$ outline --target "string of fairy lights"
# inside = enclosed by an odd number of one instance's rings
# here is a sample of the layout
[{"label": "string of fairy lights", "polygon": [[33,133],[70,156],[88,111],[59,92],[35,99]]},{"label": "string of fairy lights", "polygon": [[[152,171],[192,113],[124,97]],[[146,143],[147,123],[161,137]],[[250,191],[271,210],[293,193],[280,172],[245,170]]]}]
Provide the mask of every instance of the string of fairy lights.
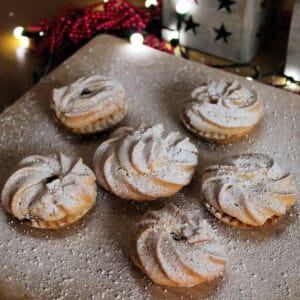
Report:
[{"label": "string of fairy lights", "polygon": [[[19,40],[20,44],[20,47],[24,48],[28,48],[30,45],[30,38],[27,38],[29,37],[23,35],[25,28],[21,26],[17,26],[13,31],[13,34],[16,39]],[[144,38],[142,34],[140,33],[134,33],[130,35],[129,40],[131,44],[136,45],[142,45],[144,41]],[[41,36],[43,36],[43,32],[39,32],[40,37]]]},{"label": "string of fairy lights", "polygon": [[[29,47],[30,43],[30,38],[29,38],[25,35],[24,34],[26,30],[23,26],[19,26],[14,29],[13,33],[16,39],[17,38],[20,42],[20,46],[24,48],[25,48]],[[176,12],[177,14],[182,16],[188,13],[191,7],[189,1],[185,0],[179,0],[176,5]],[[138,32],[134,33],[132,33],[129,38],[129,41],[134,45],[139,45],[143,44],[144,40],[144,38],[142,34]],[[179,40],[179,32],[178,30],[174,30],[169,33],[167,37],[167,41],[169,42],[172,40]],[[148,8],[155,7],[159,4],[157,0],[146,0],[145,3],[145,7]],[[39,34],[41,37],[44,35],[42,31],[40,31]],[[104,4],[110,0],[103,0]]]},{"label": "string of fairy lights", "polygon": [[[227,69],[242,68],[248,68],[253,71],[251,76],[246,76],[246,79],[251,80],[260,80],[264,81],[267,77],[271,79],[271,84],[277,87],[280,87],[300,94],[300,82],[296,81],[292,76],[289,76],[280,71],[276,74],[272,73],[261,74],[256,66],[252,64],[241,64],[237,63],[227,64],[215,64],[209,63],[210,66],[217,68]],[[27,28],[18,25],[13,31],[14,37],[19,41],[20,47],[24,49],[30,47],[32,37],[36,37],[43,38],[44,32],[33,27]],[[166,41],[175,49],[174,53],[186,58],[190,58],[189,53],[189,49],[180,45],[180,30],[168,30],[167,34],[164,37]],[[177,17],[179,22],[191,9],[190,0],[177,0],[175,7]],[[132,45],[138,46],[144,44],[145,37],[143,32],[138,31],[130,33],[128,39]],[[159,4],[158,0],[146,0],[144,4],[145,8],[150,9],[156,8]],[[272,81],[275,77],[281,79],[274,82]],[[110,0],[103,0],[104,4]]]}]

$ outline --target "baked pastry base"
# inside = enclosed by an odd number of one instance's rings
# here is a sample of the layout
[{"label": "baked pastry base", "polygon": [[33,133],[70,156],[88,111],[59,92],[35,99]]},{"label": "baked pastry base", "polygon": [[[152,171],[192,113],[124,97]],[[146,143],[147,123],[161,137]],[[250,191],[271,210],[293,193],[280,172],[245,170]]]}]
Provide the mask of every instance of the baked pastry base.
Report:
[{"label": "baked pastry base", "polygon": [[95,122],[92,123],[87,126],[78,127],[76,128],[67,126],[61,119],[57,116],[53,106],[53,101],[51,101],[50,104],[51,110],[52,108],[52,113],[53,117],[58,124],[68,130],[74,133],[82,135],[90,135],[98,133],[107,130],[111,129],[118,125],[125,117],[127,113],[127,108],[121,109],[120,109],[104,119],[100,119]]},{"label": "baked pastry base", "polygon": [[86,206],[85,210],[80,214],[75,217],[71,216],[67,216],[64,218],[58,221],[52,221],[48,222],[40,219],[31,219],[30,221],[24,220],[21,221],[22,223],[27,225],[33,227],[41,229],[59,229],[63,227],[68,226],[80,219],[83,215],[84,215],[93,207],[94,203],[95,202],[90,202],[91,204],[90,206]]},{"label": "baked pastry base", "polygon": [[207,209],[218,219],[225,223],[230,225],[233,226],[245,229],[253,229],[261,227],[266,225],[270,225],[275,223],[280,218],[279,216],[275,216],[271,218],[267,219],[267,220],[263,225],[259,226],[254,226],[247,224],[241,222],[241,221],[234,217],[228,215],[217,210],[217,209],[206,202],[204,200],[204,204]]},{"label": "baked pastry base", "polygon": [[214,142],[221,144],[227,144],[236,141],[240,139],[252,130],[254,127],[245,128],[241,129],[241,133],[239,134],[226,135],[222,133],[215,132],[199,131],[190,125],[188,121],[182,113],[181,115],[181,119],[183,123],[186,127],[188,129],[196,135],[202,139],[207,141]]}]

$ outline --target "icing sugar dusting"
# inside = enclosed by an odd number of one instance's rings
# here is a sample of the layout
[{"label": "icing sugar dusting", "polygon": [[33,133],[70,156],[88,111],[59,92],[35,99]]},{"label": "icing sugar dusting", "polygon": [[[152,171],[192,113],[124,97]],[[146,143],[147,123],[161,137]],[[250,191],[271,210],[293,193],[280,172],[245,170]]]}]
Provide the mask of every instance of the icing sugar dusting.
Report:
[{"label": "icing sugar dusting", "polygon": [[287,210],[293,205],[296,199],[296,190],[294,182],[290,174],[283,173],[279,166],[269,156],[262,154],[243,154],[245,155],[234,156],[227,159],[224,165],[217,165],[206,168],[202,180],[202,190],[205,200],[219,212],[234,217],[244,224],[255,226],[261,226],[269,219],[275,216],[280,216],[285,214]]},{"label": "icing sugar dusting", "polygon": [[97,75],[86,76],[79,79],[70,85],[53,90],[53,100],[55,104],[55,109],[58,115],[63,114],[70,117],[81,115],[96,111],[101,110],[103,115],[110,114],[114,111],[108,111],[113,108],[115,111],[116,107],[110,107],[114,104],[117,107],[124,105],[125,93],[122,86],[114,81],[96,74]]},{"label": "icing sugar dusting", "polygon": [[[99,187],[97,199],[93,209],[77,222],[59,231],[39,230],[21,224],[0,210],[0,256],[0,299],[26,298],[45,299],[177,299],[296,299],[299,294],[299,270],[293,254],[299,250],[299,201],[280,222],[258,229],[241,230],[224,224],[209,213],[199,199],[201,184],[200,180],[204,167],[223,162],[223,157],[246,152],[266,153],[295,175],[297,185],[300,181],[299,154],[299,97],[272,87],[238,78],[242,84],[257,91],[265,108],[263,120],[246,138],[226,146],[209,143],[190,135],[191,140],[199,150],[199,162],[192,183],[169,199],[150,202],[135,202],[122,200]],[[230,83],[236,76],[189,61],[180,59],[145,47],[135,48],[116,38],[101,35],[94,39],[45,78],[15,104],[6,110],[0,117],[1,187],[17,163],[24,157],[33,153],[47,155],[51,152],[60,151],[71,157],[81,157],[91,167],[94,153],[101,142],[107,140],[107,134],[103,133],[90,137],[81,137],[70,133],[55,124],[49,111],[49,101],[52,97],[53,88],[66,85],[92,72],[103,74],[122,83],[128,96],[130,110],[122,125],[136,128],[143,122],[153,125],[163,121],[166,131],[180,131],[183,135],[189,134],[178,120],[178,109],[190,95],[190,91],[201,82],[222,78]],[[219,240],[227,247],[228,262],[224,276],[191,288],[167,288],[153,283],[136,268],[128,256],[127,244],[134,225],[145,211],[159,209],[170,201],[186,211],[197,209],[200,216],[206,219],[218,233]]]},{"label": "icing sugar dusting", "polygon": [[222,80],[212,81],[193,90],[191,95],[194,100],[186,108],[184,113],[190,118],[192,124],[197,124],[197,119],[199,119],[206,124],[208,128],[215,125],[227,128],[240,128],[254,126],[259,121],[262,116],[263,110],[262,106],[255,91],[242,86],[236,81],[229,83]]},{"label": "icing sugar dusting", "polygon": [[41,156],[35,155],[25,158],[19,163],[17,171],[10,176],[5,185],[2,191],[2,203],[6,210],[12,214],[17,218],[25,221],[32,226],[46,228],[56,228],[66,225],[75,221],[88,211],[95,202],[96,192],[95,177],[93,173],[87,166],[83,164],[82,159],[76,160],[70,158],[62,154],[48,156]]},{"label": "icing sugar dusting", "polygon": [[164,133],[164,129],[162,123],[152,127],[147,127],[143,124],[136,130],[129,128],[120,128],[115,131],[108,140],[101,144],[96,151],[94,158],[94,168],[100,184],[110,191],[125,199],[142,200],[154,200],[160,197],[164,197],[171,196],[190,182],[197,164],[198,160],[197,156],[198,152],[195,146],[190,142],[188,138],[183,138],[178,132]]},{"label": "icing sugar dusting", "polygon": [[155,282],[162,285],[188,287],[196,285],[204,281],[210,280],[219,275],[223,271],[226,261],[225,247],[217,241],[216,236],[209,224],[200,218],[196,212],[185,213],[176,206],[172,204],[168,204],[161,210],[147,212],[136,226],[135,238],[132,247],[132,257],[134,262]]}]

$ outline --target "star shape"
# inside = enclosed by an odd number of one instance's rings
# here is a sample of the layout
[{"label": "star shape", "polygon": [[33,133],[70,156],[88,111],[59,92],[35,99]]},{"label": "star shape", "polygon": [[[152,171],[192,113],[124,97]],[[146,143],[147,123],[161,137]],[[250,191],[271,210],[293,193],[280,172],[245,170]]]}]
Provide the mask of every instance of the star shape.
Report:
[{"label": "star shape", "polygon": [[187,30],[192,30],[193,33],[196,34],[196,28],[200,26],[200,24],[195,22],[194,21],[192,16],[191,15],[187,21],[185,21],[185,32],[189,31]]},{"label": "star shape", "polygon": [[225,8],[230,14],[231,12],[231,8],[229,7],[237,2],[230,0],[218,0],[219,4],[219,6],[218,10],[222,10],[220,9]]},{"label": "star shape", "polygon": [[229,32],[228,32],[225,27],[223,23],[219,29],[215,28],[214,27],[214,31],[218,34],[217,35],[215,39],[215,41],[222,39],[223,39],[223,40],[227,45],[228,41],[227,38],[233,34]]}]

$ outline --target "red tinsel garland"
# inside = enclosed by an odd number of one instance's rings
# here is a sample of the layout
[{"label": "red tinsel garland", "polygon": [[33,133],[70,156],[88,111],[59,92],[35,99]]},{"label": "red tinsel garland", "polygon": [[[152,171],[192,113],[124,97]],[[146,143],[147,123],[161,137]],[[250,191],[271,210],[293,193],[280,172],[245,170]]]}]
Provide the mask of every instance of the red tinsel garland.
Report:
[{"label": "red tinsel garland", "polygon": [[148,9],[137,7],[125,0],[111,0],[108,2],[98,2],[92,5],[81,8],[72,7],[66,8],[62,15],[49,22],[44,20],[39,23],[38,31],[43,32],[42,37],[36,41],[35,49],[38,53],[52,56],[55,55],[63,58],[77,49],[97,34],[102,33],[110,33],[122,37],[128,37],[128,32],[139,32],[145,34],[144,44],[169,53],[173,53],[173,48],[159,38],[152,34],[147,35],[145,31],[149,23],[155,17],[160,15],[161,7],[161,2],[160,0],[157,7]]}]

